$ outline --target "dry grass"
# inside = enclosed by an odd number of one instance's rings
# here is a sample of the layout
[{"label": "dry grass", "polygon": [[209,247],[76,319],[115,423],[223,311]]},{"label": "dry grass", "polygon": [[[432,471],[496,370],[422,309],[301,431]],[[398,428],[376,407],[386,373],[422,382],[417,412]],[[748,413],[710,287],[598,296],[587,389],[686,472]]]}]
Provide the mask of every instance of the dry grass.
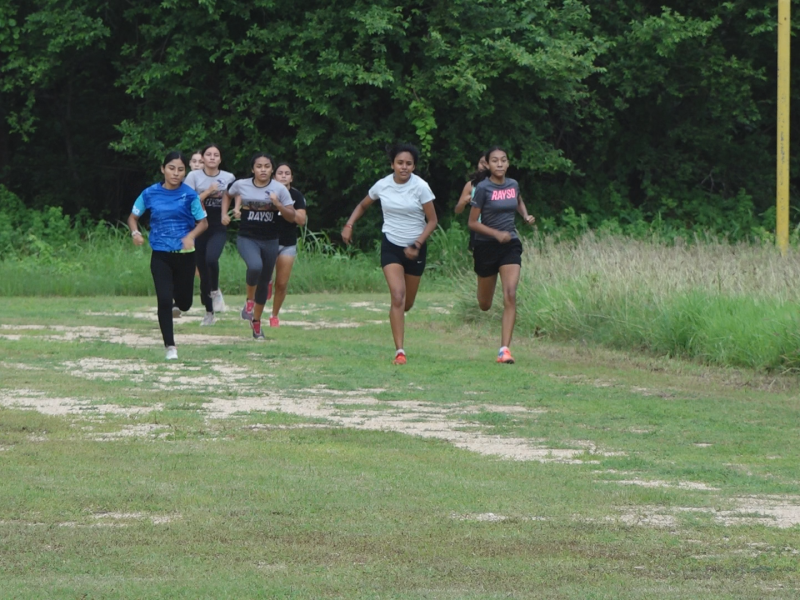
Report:
[{"label": "dry grass", "polygon": [[[652,355],[689,358],[707,364],[748,368],[769,372],[794,371],[800,364],[797,315],[800,310],[800,252],[793,248],[785,258],[770,245],[730,244],[720,241],[689,243],[678,239],[673,243],[596,236],[590,233],[571,241],[558,241],[552,238],[537,238],[526,243],[521,284],[518,293],[518,334],[546,335],[554,339],[584,341],[635,352],[644,351]],[[466,317],[478,318],[475,305],[473,275],[464,280],[461,308]],[[503,307],[499,297],[493,315],[497,319]]]}]

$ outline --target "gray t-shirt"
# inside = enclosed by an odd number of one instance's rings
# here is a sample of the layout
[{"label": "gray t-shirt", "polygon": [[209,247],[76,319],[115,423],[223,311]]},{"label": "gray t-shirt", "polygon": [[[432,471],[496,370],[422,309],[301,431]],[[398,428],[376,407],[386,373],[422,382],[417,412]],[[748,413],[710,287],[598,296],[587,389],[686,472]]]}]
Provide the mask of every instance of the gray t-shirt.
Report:
[{"label": "gray t-shirt", "polygon": [[220,228],[224,228],[221,223],[221,203],[224,193],[235,180],[235,176],[231,172],[221,171],[215,176],[208,176],[202,168],[189,173],[186,177],[184,183],[195,191],[200,195],[216,183],[217,189],[205,198],[203,202],[203,206],[208,213],[208,217],[209,229]]},{"label": "gray t-shirt", "polygon": [[[475,188],[470,205],[481,210],[480,219],[481,223],[493,229],[510,233],[513,239],[518,238],[515,226],[515,216],[520,195],[518,183],[515,179],[506,178],[504,183],[498,185],[487,178],[479,183]],[[494,241],[494,238],[476,232],[475,241]]]},{"label": "gray t-shirt", "polygon": [[228,190],[229,197],[234,198],[238,195],[242,197],[241,216],[241,222],[239,228],[239,235],[248,238],[264,240],[278,239],[280,234],[278,220],[284,219],[275,209],[270,198],[270,193],[275,193],[283,206],[293,206],[294,202],[288,190],[284,185],[272,180],[265,186],[260,187],[255,184],[254,178],[236,180]]}]

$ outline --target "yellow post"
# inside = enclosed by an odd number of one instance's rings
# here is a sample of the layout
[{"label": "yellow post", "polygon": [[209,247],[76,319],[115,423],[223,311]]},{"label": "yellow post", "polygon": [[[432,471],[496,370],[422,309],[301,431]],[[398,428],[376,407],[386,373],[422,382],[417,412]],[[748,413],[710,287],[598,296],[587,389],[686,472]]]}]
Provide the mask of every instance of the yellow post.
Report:
[{"label": "yellow post", "polygon": [[778,82],[777,115],[777,201],[776,227],[777,241],[782,254],[786,253],[789,240],[789,157],[790,87],[790,0],[778,0]]}]

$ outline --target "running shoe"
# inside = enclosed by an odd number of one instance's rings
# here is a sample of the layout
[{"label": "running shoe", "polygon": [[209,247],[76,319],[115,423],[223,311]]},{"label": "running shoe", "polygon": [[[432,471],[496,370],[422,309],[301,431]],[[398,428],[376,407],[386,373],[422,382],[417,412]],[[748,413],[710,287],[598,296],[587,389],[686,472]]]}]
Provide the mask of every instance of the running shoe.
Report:
[{"label": "running shoe", "polygon": [[206,312],[202,322],[201,321],[201,326],[210,326],[215,324],[216,322],[216,318],[214,313],[212,312]]},{"label": "running shoe", "polygon": [[273,282],[271,281],[269,281],[267,291],[267,300],[271,299],[273,291]]},{"label": "running shoe", "polygon": [[265,336],[261,328],[261,320],[252,320],[251,325],[253,337],[255,339],[264,339]]},{"label": "running shoe", "polygon": [[180,318],[182,314],[181,310],[177,307],[177,305],[173,303],[172,310],[172,314],[173,318]]},{"label": "running shoe", "polygon": [[395,355],[395,357],[392,364],[397,365],[404,365],[407,363],[407,359],[405,353],[400,353]]},{"label": "running shoe", "polygon": [[499,352],[496,361],[498,363],[510,364],[514,364],[515,361],[507,347]]},{"label": "running shoe", "polygon": [[279,327],[280,323],[279,318],[272,315],[269,319],[269,326],[272,327]]},{"label": "running shoe", "polygon": [[244,307],[241,312],[241,319],[246,320],[252,321],[254,314],[254,300],[247,300]]},{"label": "running shoe", "polygon": [[166,360],[175,360],[179,357],[178,356],[177,350],[175,346],[168,346],[166,349]]},{"label": "running shoe", "polygon": [[210,291],[210,297],[211,295],[213,309],[215,313],[224,312],[226,307],[224,302],[224,298],[222,293],[220,290]]}]

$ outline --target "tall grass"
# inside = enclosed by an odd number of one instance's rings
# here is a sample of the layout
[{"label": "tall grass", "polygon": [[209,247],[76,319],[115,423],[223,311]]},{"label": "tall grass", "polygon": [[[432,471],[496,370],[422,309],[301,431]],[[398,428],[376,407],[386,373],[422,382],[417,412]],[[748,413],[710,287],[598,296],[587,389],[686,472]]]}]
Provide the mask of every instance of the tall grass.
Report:
[{"label": "tall grass", "polygon": [[[645,241],[616,237],[599,238],[590,233],[571,241],[557,241],[549,237],[539,237],[525,244],[522,278],[518,292],[518,334],[538,334],[564,340],[585,340],[619,348],[647,351],[661,355],[686,357],[713,364],[751,367],[762,370],[800,368],[800,323],[800,252],[793,250],[783,258],[772,245],[706,241],[701,243]],[[473,275],[462,280],[461,310],[467,318],[476,318]],[[499,297],[493,312],[496,319],[502,311],[502,302]]]},{"label": "tall grass", "polygon": [[[126,229],[105,227],[84,234],[83,238],[52,244],[41,242],[34,252],[7,257],[0,261],[0,296],[49,296],[154,295],[150,266],[150,251],[148,246],[134,247]],[[377,256],[348,251],[333,243],[327,236],[308,232],[299,240],[299,251],[290,282],[290,293],[333,292],[375,292],[387,289]],[[227,294],[245,294],[245,267],[233,243],[228,243],[220,261],[220,287]]]}]

